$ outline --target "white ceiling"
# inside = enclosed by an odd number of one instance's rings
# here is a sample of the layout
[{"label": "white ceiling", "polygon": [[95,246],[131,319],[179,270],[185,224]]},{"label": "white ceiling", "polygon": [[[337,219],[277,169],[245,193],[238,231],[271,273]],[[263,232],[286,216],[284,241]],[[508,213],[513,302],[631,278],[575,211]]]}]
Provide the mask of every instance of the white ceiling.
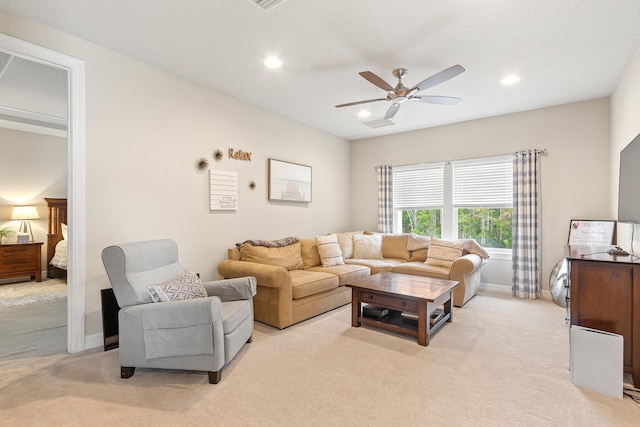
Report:
[{"label": "white ceiling", "polygon": [[[353,140],[595,98],[610,95],[635,48],[640,44],[640,0],[323,0],[319,1],[287,0],[266,12],[248,0],[0,0],[0,8],[35,20],[200,83],[234,97],[336,135]],[[357,75],[362,71],[372,71],[394,86],[391,70],[401,67],[409,69],[405,84],[410,87],[431,75],[458,63],[467,69],[465,73],[420,94],[462,97],[455,107],[406,102],[394,118],[398,125],[376,129],[366,127],[356,113],[368,106],[372,119],[382,117],[389,105],[387,101],[337,109],[336,104],[386,96],[384,91]],[[280,70],[267,70],[261,62],[269,54],[278,54],[284,63]],[[514,86],[501,86],[500,79],[508,73],[518,73],[522,80]]]}]

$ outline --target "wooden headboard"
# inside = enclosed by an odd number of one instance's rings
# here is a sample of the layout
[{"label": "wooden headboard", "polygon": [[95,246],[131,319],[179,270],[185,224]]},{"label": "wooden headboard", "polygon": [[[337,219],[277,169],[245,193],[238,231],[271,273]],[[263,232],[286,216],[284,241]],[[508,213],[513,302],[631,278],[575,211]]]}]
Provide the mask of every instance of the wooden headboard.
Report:
[{"label": "wooden headboard", "polygon": [[67,224],[67,199],[57,198],[44,198],[47,203],[48,215],[47,250],[47,267],[48,277],[66,277],[66,271],[53,266],[49,264],[55,253],[56,244],[63,239],[61,224]]}]

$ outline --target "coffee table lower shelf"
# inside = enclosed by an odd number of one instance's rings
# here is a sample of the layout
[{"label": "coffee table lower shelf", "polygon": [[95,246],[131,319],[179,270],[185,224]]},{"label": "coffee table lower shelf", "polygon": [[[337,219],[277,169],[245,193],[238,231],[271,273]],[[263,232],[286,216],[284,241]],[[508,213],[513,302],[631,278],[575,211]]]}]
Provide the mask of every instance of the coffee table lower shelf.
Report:
[{"label": "coffee table lower shelf", "polygon": [[[366,315],[362,315],[358,317],[358,321],[362,324],[384,329],[395,333],[399,333],[418,338],[418,319],[406,316],[406,314],[398,311],[392,311],[382,318],[370,317]],[[428,335],[432,334],[446,323],[451,318],[451,314],[441,311],[441,315],[436,317],[435,321],[430,322],[428,329]]]}]

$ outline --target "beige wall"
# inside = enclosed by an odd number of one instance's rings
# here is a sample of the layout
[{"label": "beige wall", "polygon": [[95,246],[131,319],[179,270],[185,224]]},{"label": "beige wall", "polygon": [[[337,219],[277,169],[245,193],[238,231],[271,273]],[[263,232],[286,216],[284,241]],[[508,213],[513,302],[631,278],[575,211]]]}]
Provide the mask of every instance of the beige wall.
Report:
[{"label": "beige wall", "polygon": [[[86,335],[101,332],[99,290],[110,286],[100,259],[101,250],[110,244],[168,237],[179,243],[181,261],[185,268],[199,272],[205,279],[218,278],[215,266],[226,257],[226,248],[249,238],[311,237],[320,234],[348,229],[349,193],[349,142],[268,112],[108,50],[0,10],[0,28],[7,34],[85,61],[86,73],[86,303]],[[308,204],[268,203],[267,198],[267,157],[310,165],[313,173],[313,201]],[[239,207],[237,212],[214,213],[209,211],[208,175],[196,173],[193,165],[198,157],[209,157],[212,168],[239,172]],[[252,162],[229,159],[226,154],[228,147],[252,152]],[[216,148],[225,152],[225,158],[219,162],[212,161],[211,154]],[[257,186],[253,191],[248,188],[249,181],[255,181]]]},{"label": "beige wall", "polygon": [[[46,242],[47,226],[47,212],[44,197],[67,197],[68,168],[67,163],[67,142],[65,138],[15,130],[0,127],[0,227],[5,227],[17,231],[20,225],[20,221],[13,221],[9,219],[14,205],[35,205],[41,218],[37,220],[32,220],[31,224],[35,241]],[[43,270],[46,270],[46,249],[43,245]],[[15,241],[15,236],[11,239]]]},{"label": "beige wall", "polygon": [[[561,260],[568,235],[568,226],[571,219],[612,219],[609,204],[609,102],[607,98],[512,114],[353,142],[351,154],[352,178],[351,222],[354,228],[376,229],[377,225],[377,185],[374,167],[380,164],[402,165],[508,154],[520,149],[535,148],[548,148],[548,155],[542,158],[542,218],[543,288],[548,290],[548,280],[552,267]],[[505,285],[510,284],[510,261],[501,261],[502,267],[507,269],[507,279],[488,268],[492,275],[488,281]]]},{"label": "beige wall", "polygon": [[[611,214],[614,218],[617,214],[617,205],[620,153],[624,147],[640,133],[640,48],[639,46],[631,59],[611,98],[611,185],[610,189],[611,203]],[[618,244],[627,250],[631,250],[631,224],[618,224]],[[634,241],[633,245],[636,255],[640,253],[640,239],[639,226],[635,225]]]}]

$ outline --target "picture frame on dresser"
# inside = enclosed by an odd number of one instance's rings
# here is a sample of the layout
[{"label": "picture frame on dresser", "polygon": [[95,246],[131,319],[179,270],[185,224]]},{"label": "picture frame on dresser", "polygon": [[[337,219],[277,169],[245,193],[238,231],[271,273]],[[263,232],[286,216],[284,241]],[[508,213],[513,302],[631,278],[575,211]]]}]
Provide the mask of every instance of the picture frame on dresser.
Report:
[{"label": "picture frame on dresser", "polygon": [[569,228],[568,245],[580,245],[603,246],[611,245],[615,244],[616,224],[616,220],[587,220],[571,219]]}]

